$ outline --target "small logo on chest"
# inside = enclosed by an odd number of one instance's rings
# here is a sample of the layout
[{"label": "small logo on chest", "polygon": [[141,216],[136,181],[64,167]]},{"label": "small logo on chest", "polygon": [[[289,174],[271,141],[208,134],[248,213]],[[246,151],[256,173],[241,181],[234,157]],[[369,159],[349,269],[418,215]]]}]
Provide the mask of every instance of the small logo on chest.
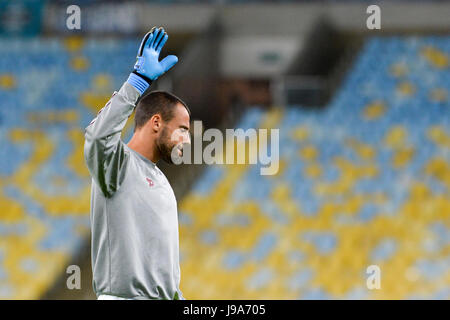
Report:
[{"label": "small logo on chest", "polygon": [[147,177],[146,179],[150,187],[153,187],[154,185],[153,179],[152,181],[151,179]]}]

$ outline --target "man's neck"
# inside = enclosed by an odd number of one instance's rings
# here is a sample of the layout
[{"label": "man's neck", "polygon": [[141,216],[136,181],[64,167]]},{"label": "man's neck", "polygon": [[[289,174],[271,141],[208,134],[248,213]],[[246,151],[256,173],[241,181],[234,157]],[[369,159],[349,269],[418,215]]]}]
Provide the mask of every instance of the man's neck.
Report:
[{"label": "man's neck", "polygon": [[127,145],[133,150],[137,152],[154,163],[156,163],[159,159],[159,155],[153,140],[148,141],[144,141],[143,138],[135,133]]}]

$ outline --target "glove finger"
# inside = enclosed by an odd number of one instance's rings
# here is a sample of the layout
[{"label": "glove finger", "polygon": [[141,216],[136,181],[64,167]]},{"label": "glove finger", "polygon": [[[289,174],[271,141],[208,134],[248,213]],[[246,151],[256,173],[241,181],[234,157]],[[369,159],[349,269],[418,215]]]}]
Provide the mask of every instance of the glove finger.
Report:
[{"label": "glove finger", "polygon": [[166,57],[160,62],[165,72],[172,68],[178,61],[178,60],[177,56],[173,55],[169,55]]},{"label": "glove finger", "polygon": [[153,42],[152,47],[156,50],[158,44],[162,38],[164,34],[164,30],[161,26],[161,28],[159,28],[159,31],[157,35],[155,35],[155,40]]},{"label": "glove finger", "polygon": [[138,57],[142,56],[143,52],[144,49],[149,41],[153,38],[152,31],[153,29],[147,33],[142,40],[138,51]]},{"label": "glove finger", "polygon": [[165,32],[163,37],[157,46],[157,47],[156,51],[159,52],[161,51],[166,42],[168,38],[167,32],[166,34]]},{"label": "glove finger", "polygon": [[158,34],[159,30],[159,28],[155,27],[153,27],[152,30],[152,40],[147,43],[149,44],[145,47],[152,48],[154,46],[154,42]]},{"label": "glove finger", "polygon": [[156,29],[155,25],[154,27],[151,27],[153,28],[149,31],[150,35],[148,39],[145,43],[144,47],[149,47],[150,44],[154,38],[154,30]]}]

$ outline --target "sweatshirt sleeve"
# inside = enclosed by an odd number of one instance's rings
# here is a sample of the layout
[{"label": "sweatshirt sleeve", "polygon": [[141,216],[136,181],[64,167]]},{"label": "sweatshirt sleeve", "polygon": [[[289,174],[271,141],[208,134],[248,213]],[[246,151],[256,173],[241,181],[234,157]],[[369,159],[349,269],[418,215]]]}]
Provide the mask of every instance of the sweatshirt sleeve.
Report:
[{"label": "sweatshirt sleeve", "polygon": [[121,139],[121,133],[128,119],[134,110],[137,101],[140,95],[140,91],[126,81],[119,91],[114,93],[111,98],[91,122],[85,131],[85,135],[84,154],[86,163],[91,176],[106,197],[111,197],[119,188],[125,176],[125,171],[129,156],[125,146]]}]

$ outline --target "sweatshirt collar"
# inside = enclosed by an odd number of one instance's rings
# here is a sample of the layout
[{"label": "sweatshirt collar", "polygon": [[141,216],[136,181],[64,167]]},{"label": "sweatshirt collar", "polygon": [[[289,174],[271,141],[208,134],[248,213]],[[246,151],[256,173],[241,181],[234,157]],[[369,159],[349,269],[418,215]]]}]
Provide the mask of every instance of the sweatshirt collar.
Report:
[{"label": "sweatshirt collar", "polygon": [[145,162],[151,166],[154,167],[156,166],[156,163],[155,163],[149,159],[143,156],[143,155],[129,147],[130,146],[126,145],[129,150],[136,155]]}]

